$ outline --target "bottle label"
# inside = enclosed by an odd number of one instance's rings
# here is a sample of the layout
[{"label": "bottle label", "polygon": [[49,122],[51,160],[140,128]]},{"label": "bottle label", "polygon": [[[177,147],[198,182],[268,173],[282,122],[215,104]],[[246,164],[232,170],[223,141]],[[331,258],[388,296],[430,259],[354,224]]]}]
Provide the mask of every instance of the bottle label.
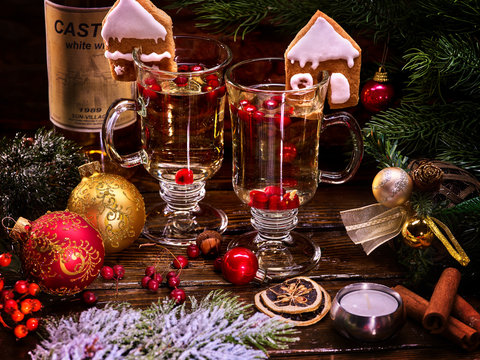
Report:
[{"label": "bottle label", "polygon": [[[133,98],[133,83],[116,81],[112,78],[108,61],[104,55],[105,50],[101,35],[102,21],[110,8],[74,8],[55,4],[48,0],[45,0],[45,14],[49,95],[50,120],[57,126],[68,130],[84,132],[101,132],[104,117],[111,103],[118,98]],[[135,121],[135,115],[128,116],[124,114],[119,118],[116,129],[128,126]]]}]

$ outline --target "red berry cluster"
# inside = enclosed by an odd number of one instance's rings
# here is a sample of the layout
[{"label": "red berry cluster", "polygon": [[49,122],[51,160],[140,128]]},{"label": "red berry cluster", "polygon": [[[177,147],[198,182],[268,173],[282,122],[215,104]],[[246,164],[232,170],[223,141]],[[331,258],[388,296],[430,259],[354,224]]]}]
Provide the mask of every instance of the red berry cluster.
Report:
[{"label": "red berry cluster", "polygon": [[[112,267],[108,266],[102,266],[100,273],[101,277],[106,280],[110,280],[114,279],[116,283],[116,287],[118,292],[118,281],[125,276],[125,270],[123,266],[117,264]],[[87,290],[82,293],[82,299],[85,304],[89,305],[93,305],[97,302],[98,298],[94,292],[90,290]]]},{"label": "red berry cluster", "polygon": [[[147,266],[145,270],[145,276],[142,278],[141,283],[142,287],[147,289],[153,292],[157,292],[163,281],[164,277],[161,273],[157,271],[155,266]],[[177,304],[181,304],[185,301],[186,297],[184,290],[177,288],[180,283],[180,272],[173,271],[169,271],[166,275],[166,283],[168,287],[172,288],[170,296]]]},{"label": "red berry cluster", "polygon": [[262,191],[258,190],[254,190],[250,191],[250,199],[249,206],[254,207],[258,209],[273,210],[285,210],[298,208],[300,204],[299,202],[299,198],[295,190],[287,193],[285,189],[278,186],[268,186]]},{"label": "red berry cluster", "polygon": [[[13,289],[3,289],[3,279],[0,274],[0,310],[3,310],[3,314],[0,317],[0,323],[5,327],[10,329],[14,326],[13,330],[14,334],[18,339],[26,336],[28,332],[36,330],[39,325],[39,318],[33,313],[36,313],[42,309],[42,302],[36,298],[40,292],[40,288],[38,284],[31,282],[30,283],[24,280],[18,280],[15,284]],[[13,325],[11,327],[7,322],[7,321]],[[8,318],[4,316],[8,314]]]},{"label": "red berry cluster", "polygon": [[260,124],[264,122],[272,122],[276,124],[278,128],[287,128],[291,123],[290,115],[293,115],[293,107],[288,107],[288,109],[280,105],[284,104],[284,99],[279,94],[263,101],[262,105],[259,109],[247,99],[241,99],[237,107],[232,104],[231,107],[232,112],[238,116],[240,120],[249,123]]}]

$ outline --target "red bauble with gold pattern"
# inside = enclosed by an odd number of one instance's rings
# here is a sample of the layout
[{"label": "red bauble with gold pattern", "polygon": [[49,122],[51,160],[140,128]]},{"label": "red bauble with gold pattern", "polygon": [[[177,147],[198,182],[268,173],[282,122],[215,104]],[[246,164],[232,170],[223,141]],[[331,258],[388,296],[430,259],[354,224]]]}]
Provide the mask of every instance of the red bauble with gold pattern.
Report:
[{"label": "red bauble with gold pattern", "polygon": [[56,212],[49,212],[32,222],[23,218],[19,218],[11,233],[12,238],[19,242],[23,268],[26,272],[28,277],[38,283],[45,292],[55,295],[65,296],[78,293],[87,287],[98,275],[104,262],[105,252],[102,239],[98,231],[81,216],[75,213],[67,211],[58,211]]},{"label": "red bauble with gold pattern", "polygon": [[389,81],[387,74],[382,66],[374,75],[373,79],[366,82],[361,91],[360,97],[363,105],[368,111],[375,113],[385,110],[391,105],[394,99],[395,93],[393,85]]}]

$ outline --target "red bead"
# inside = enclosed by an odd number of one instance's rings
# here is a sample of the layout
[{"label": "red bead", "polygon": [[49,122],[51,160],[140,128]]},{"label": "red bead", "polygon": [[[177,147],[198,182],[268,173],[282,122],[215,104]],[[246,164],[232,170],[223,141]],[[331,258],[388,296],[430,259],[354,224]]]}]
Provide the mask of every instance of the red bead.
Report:
[{"label": "red bead", "polygon": [[24,294],[28,292],[28,285],[27,281],[22,280],[18,280],[15,284],[14,287],[14,291],[18,293],[19,294]]},{"label": "red bead", "polygon": [[364,107],[369,111],[375,113],[384,110],[388,108],[392,102],[394,98],[394,88],[392,84],[387,82],[386,83],[382,83],[372,80],[366,82],[361,91],[361,101]]},{"label": "red bead", "polygon": [[222,274],[226,280],[236,285],[243,285],[248,283],[255,278],[256,273],[258,269],[258,260],[254,253],[248,249],[241,247],[231,248],[224,256],[222,263]]},{"label": "red bead", "polygon": [[97,298],[94,292],[90,291],[84,291],[82,295],[82,298],[85,304],[90,305],[92,305],[96,303],[97,302]]},{"label": "red bead", "polygon": [[109,266],[103,266],[100,272],[101,275],[103,279],[108,280],[110,280],[114,278],[114,270]]},{"label": "red bead", "polygon": [[39,325],[39,319],[37,318],[29,318],[26,322],[26,326],[29,331],[33,331],[37,329]]},{"label": "red bead", "polygon": [[201,252],[199,247],[195,244],[190,244],[187,248],[187,256],[192,259],[198,258],[199,257]]},{"label": "red bead", "polygon": [[154,292],[158,291],[159,285],[158,281],[154,280],[155,279],[150,279],[150,280],[147,285],[148,290]]},{"label": "red bead", "polygon": [[186,301],[186,295],[183,289],[173,289],[170,294],[170,298],[174,300],[177,305],[179,305]]},{"label": "red bead", "polygon": [[274,115],[274,121],[277,127],[281,129],[281,128],[285,128],[289,126],[291,124],[291,120],[289,116],[288,115],[284,113],[283,116],[281,113],[277,113],[275,114]]},{"label": "red bead", "polygon": [[272,98],[268,99],[263,102],[263,107],[269,110],[271,110],[277,108],[279,106],[279,102],[276,100]]},{"label": "red bead", "polygon": [[179,87],[184,87],[186,86],[188,82],[188,78],[184,76],[180,76],[174,79],[175,84]]},{"label": "red bead", "polygon": [[121,279],[123,278],[125,274],[125,270],[123,266],[121,265],[114,265],[113,267],[113,271],[115,276],[117,279]]},{"label": "red bead", "polygon": [[176,258],[173,262],[173,266],[178,269],[183,268],[185,268],[188,264],[188,259],[185,257],[181,255],[180,255],[176,257]]},{"label": "red bead", "polygon": [[3,267],[9,266],[11,262],[12,255],[9,253],[4,253],[0,255],[0,266]]},{"label": "red bead", "polygon": [[144,288],[148,288],[148,284],[150,280],[151,280],[153,279],[149,276],[144,276],[141,281],[141,286]]},{"label": "red bead", "polygon": [[180,283],[180,278],[177,276],[173,276],[167,279],[167,285],[171,288],[176,288]]},{"label": "red bead", "polygon": [[194,180],[194,175],[192,170],[185,168],[178,170],[175,176],[175,182],[179,185],[185,185],[192,184]]},{"label": "red bead", "polygon": [[192,66],[191,65],[189,69],[191,72],[202,71],[204,69],[202,65],[193,65]]}]

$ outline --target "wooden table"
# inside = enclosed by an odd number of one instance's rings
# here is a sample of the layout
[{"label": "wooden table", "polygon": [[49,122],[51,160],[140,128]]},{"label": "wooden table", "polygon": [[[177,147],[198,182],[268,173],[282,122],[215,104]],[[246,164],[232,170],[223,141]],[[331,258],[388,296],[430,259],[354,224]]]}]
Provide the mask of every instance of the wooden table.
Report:
[{"label": "wooden table", "polygon": [[[347,237],[339,215],[339,211],[374,203],[370,188],[371,181],[370,172],[361,169],[353,181],[347,184],[334,186],[320,185],[314,199],[300,209],[298,230],[314,240],[321,246],[322,254],[318,267],[306,274],[324,286],[333,298],[339,289],[354,282],[371,281],[391,286],[401,283],[405,277],[404,271],[395,261],[393,251],[387,246],[383,246],[368,256]],[[393,339],[377,343],[363,343],[346,339],[333,329],[331,321],[328,316],[319,323],[299,330],[300,341],[291,344],[288,350],[270,350],[270,358],[307,359],[427,359],[480,359],[480,352],[466,353],[439,337],[428,334],[422,327],[409,321]],[[168,267],[171,262],[171,255],[159,248],[139,248],[137,244],[148,241],[141,237],[136,244],[120,253],[108,256],[105,261],[107,265],[122,264],[126,269],[125,278],[120,281],[117,295],[114,282],[97,279],[90,287],[99,297],[99,306],[110,300],[127,301],[134,306],[146,307],[160,297],[167,296],[170,290],[164,286],[155,294],[141,288],[139,282],[143,275],[145,267],[158,261],[160,266]],[[218,174],[208,182],[208,190],[204,201],[224,210],[230,220],[225,236],[224,250],[228,241],[251,229],[249,209],[242,205],[232,190],[230,175],[230,163],[226,162]],[[245,302],[253,303],[254,294],[268,285],[233,286],[213,270],[213,261],[200,259],[190,261],[189,268],[182,272],[182,287],[188,295],[200,298],[213,289],[223,289],[232,292]],[[28,358],[28,351],[33,349],[38,339],[35,335],[20,341],[15,341],[13,334],[1,329],[0,334],[1,360]],[[148,210],[159,203],[158,184],[142,169],[138,169],[131,179],[143,194]],[[47,301],[46,314],[63,314],[82,310],[87,307],[77,298]],[[169,247],[176,255],[184,254],[186,250]]]}]

